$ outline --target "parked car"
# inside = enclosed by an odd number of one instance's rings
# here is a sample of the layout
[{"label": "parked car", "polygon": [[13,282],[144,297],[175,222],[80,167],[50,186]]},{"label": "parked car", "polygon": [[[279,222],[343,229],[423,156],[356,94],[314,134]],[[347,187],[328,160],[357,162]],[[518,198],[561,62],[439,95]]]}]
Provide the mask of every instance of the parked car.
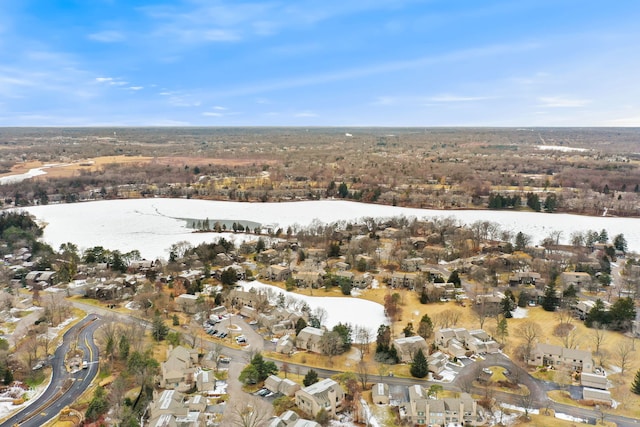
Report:
[{"label": "parked car", "polygon": [[488,375],[492,375],[494,373],[488,368],[484,368],[483,367],[482,372]]}]

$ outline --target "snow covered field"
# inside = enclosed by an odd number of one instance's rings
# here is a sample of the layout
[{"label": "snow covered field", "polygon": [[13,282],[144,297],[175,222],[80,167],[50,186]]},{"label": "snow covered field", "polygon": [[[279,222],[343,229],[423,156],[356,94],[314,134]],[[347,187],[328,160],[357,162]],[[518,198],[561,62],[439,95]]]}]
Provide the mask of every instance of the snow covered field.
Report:
[{"label": "snow covered field", "polygon": [[276,303],[277,294],[282,293],[297,300],[307,303],[311,309],[312,314],[316,308],[320,307],[325,309],[327,313],[327,318],[323,323],[329,330],[339,323],[348,323],[354,326],[358,325],[368,328],[372,333],[376,332],[378,327],[382,324],[387,324],[388,320],[384,314],[384,309],[382,305],[374,302],[353,297],[332,297],[322,296],[324,290],[318,290],[319,296],[307,296],[288,292],[272,285],[265,284],[259,281],[245,282],[237,282],[245,291],[254,288],[257,290],[270,290],[273,294],[273,302]]},{"label": "snow covered field", "polygon": [[[444,217],[453,217],[466,224],[481,220],[496,222],[504,229],[523,232],[533,237],[533,242],[538,243],[554,231],[562,231],[561,242],[567,242],[572,232],[579,231],[607,229],[610,238],[622,232],[628,242],[629,250],[640,252],[640,218],[593,217],[564,214],[552,214],[528,212],[473,210],[446,211],[376,205],[345,201],[331,200],[278,203],[248,203],[183,199],[133,199],[39,206],[24,208],[47,225],[43,239],[57,249],[62,243],[73,242],[82,249],[99,245],[109,249],[125,252],[138,249],[143,257],[148,259],[167,258],[169,246],[179,241],[187,241],[195,245],[216,239],[220,236],[213,233],[193,233],[180,218],[198,218],[211,220],[254,221],[262,224],[285,229],[295,225],[306,226],[318,221],[325,223],[362,219],[368,217],[385,218],[400,216],[421,218]],[[224,238],[241,240],[244,236],[225,233]]]}]

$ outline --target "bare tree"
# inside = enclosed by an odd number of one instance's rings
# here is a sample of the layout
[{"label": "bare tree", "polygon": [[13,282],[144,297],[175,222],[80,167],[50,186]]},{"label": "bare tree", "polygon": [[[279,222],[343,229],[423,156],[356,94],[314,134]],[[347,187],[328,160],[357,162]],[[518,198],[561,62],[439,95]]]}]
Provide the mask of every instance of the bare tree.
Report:
[{"label": "bare tree", "polygon": [[366,390],[369,377],[369,367],[367,363],[363,360],[361,360],[357,365],[357,374],[361,384],[361,388],[362,390]]},{"label": "bare tree", "polygon": [[254,397],[250,397],[250,398],[238,400],[234,405],[231,412],[231,425],[241,427],[257,427],[263,424],[270,416],[270,412],[265,409],[265,404]]},{"label": "bare tree", "polygon": [[628,367],[632,357],[632,352],[634,352],[633,343],[629,340],[625,340],[616,348],[616,359],[620,366],[621,370],[621,375],[624,375],[625,371]]},{"label": "bare tree", "polygon": [[435,318],[435,323],[440,325],[443,328],[448,328],[457,324],[460,318],[460,312],[457,310],[449,309],[445,309],[440,313],[434,316]]},{"label": "bare tree", "polygon": [[311,317],[315,318],[321,326],[324,324],[328,316],[328,314],[327,310],[322,307],[316,307],[313,311],[311,315]]},{"label": "bare tree", "polygon": [[606,334],[604,329],[600,323],[596,322],[593,325],[591,336],[591,340],[595,346],[594,354],[599,355],[601,348],[604,343],[606,339]]},{"label": "bare tree", "polygon": [[530,357],[533,346],[535,342],[539,337],[542,333],[542,329],[540,327],[535,321],[527,320],[520,325],[516,330],[516,335],[522,337],[525,345],[524,350],[524,357],[528,360]]}]

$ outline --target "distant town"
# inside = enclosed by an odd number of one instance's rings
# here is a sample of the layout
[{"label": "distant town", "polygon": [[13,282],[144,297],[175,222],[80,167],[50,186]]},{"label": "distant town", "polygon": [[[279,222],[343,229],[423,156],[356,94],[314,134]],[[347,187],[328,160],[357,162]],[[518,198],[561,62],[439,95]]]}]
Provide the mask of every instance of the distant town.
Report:
[{"label": "distant town", "polygon": [[576,213],[637,218],[640,211],[638,153],[633,153],[634,130],[533,129],[529,130],[288,129],[242,130],[176,129],[170,132],[148,129],[80,129],[8,130],[0,132],[3,151],[2,211],[0,215],[0,381],[0,416],[4,425],[237,426],[322,426],[567,425],[633,425],[640,416],[640,362],[635,349],[640,330],[637,308],[640,285],[640,258],[628,245],[628,234],[595,229],[535,236],[484,219],[465,224],[452,218],[372,217],[334,223],[318,221],[293,227],[266,227],[258,221],[207,218],[185,211],[190,231],[211,239],[201,244],[175,241],[164,256],[146,260],[138,251],[68,242],[53,248],[42,239],[47,224],[20,208],[39,205],[159,197],[244,201],[259,210],[263,202],[332,199],[415,207]]}]

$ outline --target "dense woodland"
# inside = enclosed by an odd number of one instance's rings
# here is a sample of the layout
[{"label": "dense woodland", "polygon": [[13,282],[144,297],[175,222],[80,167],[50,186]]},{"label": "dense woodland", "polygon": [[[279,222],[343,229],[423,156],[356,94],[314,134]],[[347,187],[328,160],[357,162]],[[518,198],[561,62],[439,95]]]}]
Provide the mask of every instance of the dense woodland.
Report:
[{"label": "dense woodland", "polygon": [[[0,132],[1,172],[8,173],[13,165],[35,159],[47,163],[60,163],[113,155],[149,157],[144,163],[108,164],[96,171],[80,171],[71,177],[54,179],[43,176],[19,183],[0,186],[0,198],[4,205],[24,205],[92,199],[159,196],[248,201],[274,201],[315,199],[329,197],[344,198],[366,202],[415,207],[447,209],[473,208],[545,210],[600,215],[606,210],[609,215],[640,216],[640,154],[637,150],[640,133],[634,129],[557,129],[437,129],[239,128],[157,128],[4,129]],[[540,149],[544,145],[584,150],[568,151]]]}]

